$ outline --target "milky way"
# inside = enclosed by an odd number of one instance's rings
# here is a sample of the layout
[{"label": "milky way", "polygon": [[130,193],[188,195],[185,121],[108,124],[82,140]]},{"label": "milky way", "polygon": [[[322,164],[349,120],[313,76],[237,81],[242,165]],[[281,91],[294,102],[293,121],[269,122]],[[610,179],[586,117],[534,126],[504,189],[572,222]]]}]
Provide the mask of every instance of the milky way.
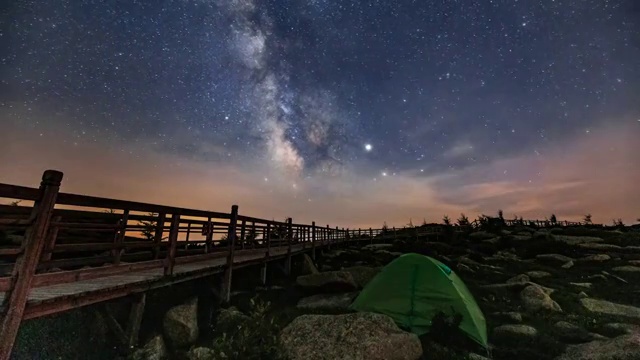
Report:
[{"label": "milky way", "polygon": [[[231,169],[274,194],[293,190],[295,201],[346,201],[354,191],[380,189],[397,194],[405,189],[417,189],[407,199],[428,198],[440,208],[469,206],[474,212],[497,206],[495,202],[453,200],[457,191],[472,199],[467,189],[528,188],[537,191],[553,183],[574,184],[596,174],[583,168],[565,174],[556,160],[560,154],[579,164],[587,149],[599,149],[597,153],[628,172],[617,177],[629,180],[640,166],[628,156],[638,145],[625,136],[640,133],[640,6],[635,0],[486,1],[406,1],[256,0],[136,2],[117,3],[83,0],[68,2],[12,2],[2,14],[1,118],[4,154],[18,148],[12,132],[23,134],[37,145],[42,138],[75,147],[89,146],[140,161],[153,156],[176,159],[155,168],[203,166],[207,169]],[[534,213],[549,205],[532,201],[523,207],[510,200],[501,206]],[[580,206],[601,206],[577,203],[566,215],[576,217]],[[365,204],[390,207],[388,203],[370,198]],[[219,176],[213,175],[210,184],[222,187]],[[418,204],[402,208],[419,213]],[[12,165],[30,161],[11,158]]]}]

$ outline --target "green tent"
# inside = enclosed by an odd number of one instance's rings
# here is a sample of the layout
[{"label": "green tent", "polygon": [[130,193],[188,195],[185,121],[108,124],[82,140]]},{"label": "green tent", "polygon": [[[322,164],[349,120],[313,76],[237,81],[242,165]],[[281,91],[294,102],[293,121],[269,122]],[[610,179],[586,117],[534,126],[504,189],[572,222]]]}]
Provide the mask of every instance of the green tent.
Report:
[{"label": "green tent", "polygon": [[398,325],[420,335],[427,333],[430,327],[432,318],[439,312],[450,314],[454,311],[463,317],[460,328],[474,340],[484,347],[488,347],[486,324],[484,316],[473,297],[463,282],[449,267],[433,258],[417,254],[412,253],[402,255],[384,267],[380,273],[370,281],[351,305],[351,309],[358,311],[379,313],[387,315],[394,319]]}]

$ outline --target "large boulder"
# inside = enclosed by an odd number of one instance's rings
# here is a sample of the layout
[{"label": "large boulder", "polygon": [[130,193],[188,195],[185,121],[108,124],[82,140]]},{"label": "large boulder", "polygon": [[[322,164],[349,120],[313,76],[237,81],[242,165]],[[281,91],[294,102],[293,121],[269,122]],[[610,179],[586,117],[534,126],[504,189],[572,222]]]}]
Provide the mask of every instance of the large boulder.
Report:
[{"label": "large boulder", "polygon": [[166,313],[163,320],[163,325],[164,335],[172,346],[176,348],[185,347],[192,344],[197,340],[199,333],[197,318],[197,310],[198,302],[197,298],[195,298],[181,305],[175,306]]},{"label": "large boulder", "polygon": [[525,273],[528,276],[532,279],[539,279],[552,276],[553,275],[549,273],[544,271],[529,271]]},{"label": "large boulder", "polygon": [[392,319],[386,315],[370,313],[354,313],[343,315],[304,315],[296,318],[280,333],[280,340],[285,354],[292,360],[321,360],[338,359],[361,360],[416,360],[422,356],[422,347],[419,338],[414,334],[400,330]]},{"label": "large boulder", "polygon": [[342,269],[342,270],[350,273],[358,287],[363,288],[380,272],[382,268],[380,267],[356,266],[352,267]]},{"label": "large boulder", "polygon": [[315,274],[311,274],[298,277],[296,281],[297,285],[306,288],[322,291],[336,290],[349,291],[357,289],[357,285],[351,273],[347,271],[330,271],[328,272],[323,272]]},{"label": "large boulder", "polygon": [[590,312],[604,315],[619,316],[628,317],[633,318],[640,319],[640,308],[628,305],[618,304],[602,300],[590,298],[580,299],[581,304]]},{"label": "large boulder", "polygon": [[613,268],[612,271],[627,273],[633,273],[640,272],[640,267],[636,266],[628,265],[624,265],[626,266],[621,266]]},{"label": "large boulder", "polygon": [[304,298],[298,302],[297,307],[301,309],[324,309],[345,310],[349,308],[355,298],[359,294],[356,292],[350,292],[352,293],[332,294],[319,294]]},{"label": "large boulder", "polygon": [[593,335],[581,327],[566,321],[559,321],[554,324],[554,330],[558,337],[568,342],[575,343],[582,343],[590,341],[594,339]]},{"label": "large boulder", "polygon": [[555,360],[636,360],[640,359],[640,333],[632,333],[634,334],[624,335],[611,339],[594,341],[578,345],[572,345],[568,346],[563,354]]},{"label": "large boulder", "polygon": [[231,306],[232,307],[220,309],[216,322],[216,327],[218,331],[225,332],[231,332],[236,330],[238,326],[248,321],[250,318],[235,307]]},{"label": "large boulder", "polygon": [[520,297],[525,309],[531,312],[537,312],[541,310],[547,310],[551,311],[562,312],[560,305],[553,300],[548,294],[548,291],[537,285],[532,284],[523,289],[520,294]]},{"label": "large boulder", "polygon": [[168,359],[168,352],[162,335],[157,335],[148,341],[142,348],[138,349],[132,353],[129,357],[130,360],[164,360]]}]

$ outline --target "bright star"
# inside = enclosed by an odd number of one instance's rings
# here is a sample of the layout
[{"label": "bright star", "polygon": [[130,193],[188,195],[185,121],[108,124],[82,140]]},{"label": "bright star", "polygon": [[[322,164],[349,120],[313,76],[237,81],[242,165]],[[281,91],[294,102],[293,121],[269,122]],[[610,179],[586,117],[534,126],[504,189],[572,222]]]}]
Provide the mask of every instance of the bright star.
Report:
[{"label": "bright star", "polygon": [[372,145],[370,144],[365,144],[365,150],[368,151],[368,152],[372,150]]}]

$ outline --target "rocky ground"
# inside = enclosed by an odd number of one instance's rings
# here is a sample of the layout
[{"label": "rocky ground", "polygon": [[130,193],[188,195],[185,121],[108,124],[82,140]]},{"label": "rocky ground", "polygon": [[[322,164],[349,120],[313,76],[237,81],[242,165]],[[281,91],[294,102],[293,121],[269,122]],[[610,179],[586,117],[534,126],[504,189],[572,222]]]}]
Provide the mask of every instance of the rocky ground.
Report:
[{"label": "rocky ground", "polygon": [[[162,329],[130,357],[135,360],[172,358],[195,360],[218,359],[381,359],[537,359],[640,359],[640,233],[577,228],[539,231],[523,227],[498,233],[476,232],[456,241],[440,242],[400,237],[392,244],[369,245],[362,249],[340,249],[324,254],[315,265],[307,256],[302,265],[304,275],[299,276],[291,287],[275,287],[256,296],[239,294],[230,308],[219,310],[211,326],[213,333],[205,337],[199,336],[197,316],[198,302],[193,300],[170,309],[162,319]],[[432,334],[419,338],[398,328],[392,320],[384,315],[350,313],[347,308],[358,292],[385,265],[404,252],[416,252],[435,257],[451,267],[465,282],[481,307],[487,320],[491,348],[488,353],[470,343],[454,329],[442,327]]]}]

